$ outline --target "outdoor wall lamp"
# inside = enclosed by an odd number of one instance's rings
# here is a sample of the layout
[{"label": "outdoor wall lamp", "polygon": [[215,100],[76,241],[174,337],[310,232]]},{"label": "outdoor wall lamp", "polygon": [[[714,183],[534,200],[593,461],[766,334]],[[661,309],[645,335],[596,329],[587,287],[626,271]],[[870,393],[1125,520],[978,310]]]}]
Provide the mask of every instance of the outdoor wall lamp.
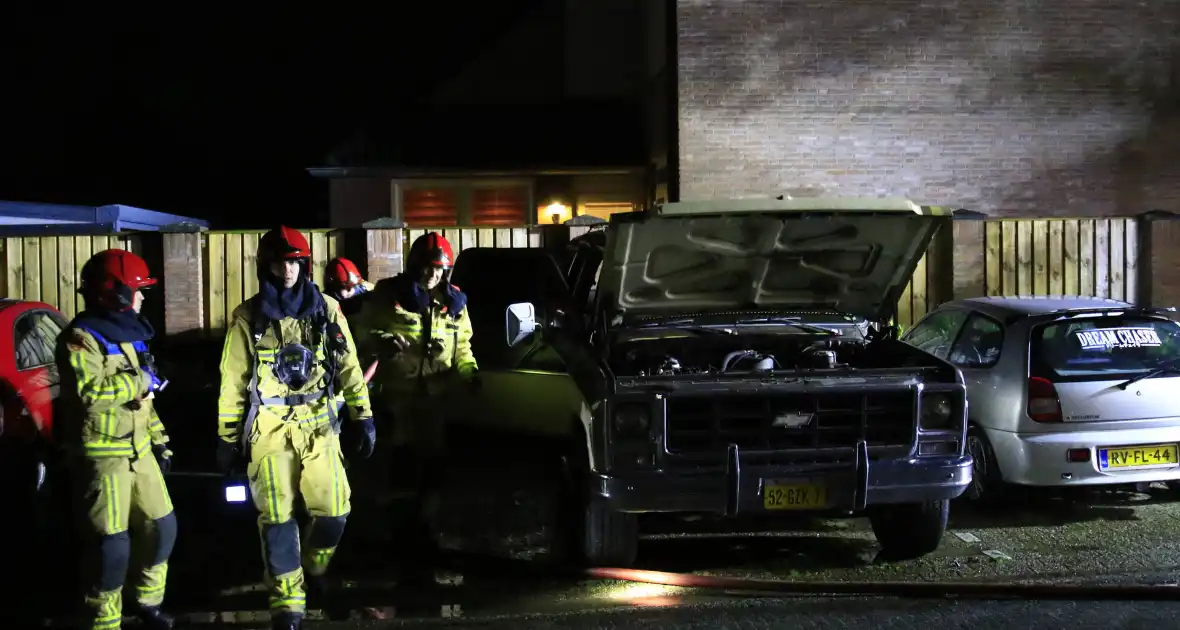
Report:
[{"label": "outdoor wall lamp", "polygon": [[549,216],[551,223],[556,224],[560,224],[564,218],[570,216],[570,207],[558,201],[554,201],[544,208],[545,214]]}]

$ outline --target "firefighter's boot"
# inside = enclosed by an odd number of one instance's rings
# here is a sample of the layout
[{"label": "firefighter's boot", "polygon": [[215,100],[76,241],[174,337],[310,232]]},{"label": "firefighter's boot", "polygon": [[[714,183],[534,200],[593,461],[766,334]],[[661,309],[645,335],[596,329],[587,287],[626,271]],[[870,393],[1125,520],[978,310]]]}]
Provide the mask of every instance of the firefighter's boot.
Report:
[{"label": "firefighter's boot", "polygon": [[170,615],[162,611],[160,607],[156,606],[140,606],[135,613],[135,617],[141,622],[141,627],[151,630],[172,630],[175,623],[174,618]]},{"label": "firefighter's boot", "polygon": [[303,615],[298,613],[285,612],[275,616],[272,620],[272,630],[302,630],[303,626]]}]

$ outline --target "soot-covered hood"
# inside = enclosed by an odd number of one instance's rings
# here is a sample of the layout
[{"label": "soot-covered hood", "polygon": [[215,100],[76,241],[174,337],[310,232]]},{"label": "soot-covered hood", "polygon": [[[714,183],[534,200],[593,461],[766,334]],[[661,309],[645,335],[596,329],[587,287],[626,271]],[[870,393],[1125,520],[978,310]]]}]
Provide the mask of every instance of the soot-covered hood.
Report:
[{"label": "soot-covered hood", "polygon": [[608,229],[599,289],[609,308],[611,300],[623,315],[705,312],[752,308],[763,309],[828,308],[880,321],[890,314],[939,226],[951,221],[950,209],[919,206],[903,199],[810,198],[785,200],[760,199],[664,204],[648,212],[614,216]]}]

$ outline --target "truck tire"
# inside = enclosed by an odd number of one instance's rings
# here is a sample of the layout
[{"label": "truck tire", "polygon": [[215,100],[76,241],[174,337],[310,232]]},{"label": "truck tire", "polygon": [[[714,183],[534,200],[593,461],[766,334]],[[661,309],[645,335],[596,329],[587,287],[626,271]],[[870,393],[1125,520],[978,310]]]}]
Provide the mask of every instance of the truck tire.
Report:
[{"label": "truck tire", "polygon": [[950,500],[940,500],[931,502],[874,506],[870,511],[869,516],[872,529],[885,557],[900,560],[917,558],[935,551],[938,547],[948,526]]},{"label": "truck tire", "polygon": [[586,504],[584,511],[583,540],[583,559],[586,564],[593,567],[606,567],[629,568],[635,563],[638,553],[639,534],[637,517],[633,514],[616,512],[597,502],[591,501]]}]

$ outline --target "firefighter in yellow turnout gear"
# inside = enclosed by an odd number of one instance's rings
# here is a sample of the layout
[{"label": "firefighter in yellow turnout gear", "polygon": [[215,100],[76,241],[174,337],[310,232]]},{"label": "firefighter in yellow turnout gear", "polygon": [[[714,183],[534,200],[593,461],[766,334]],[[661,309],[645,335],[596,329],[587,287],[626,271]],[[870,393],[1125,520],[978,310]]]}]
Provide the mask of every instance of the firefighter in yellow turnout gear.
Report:
[{"label": "firefighter in yellow turnout gear", "polygon": [[407,256],[405,273],[379,282],[371,293],[363,297],[361,308],[354,321],[358,347],[363,356],[375,356],[381,361],[373,381],[377,407],[383,431],[392,432],[378,461],[383,469],[373,474],[411,494],[411,505],[393,509],[392,518],[413,530],[396,534],[406,553],[419,557],[399,559],[426,570],[434,547],[426,523],[436,508],[438,481],[445,442],[446,396],[453,386],[478,386],[477,364],[471,349],[472,327],[466,307],[466,296],[448,280],[454,257],[452,247],[441,235],[431,232],[416,239]]},{"label": "firefighter in yellow turnout gear", "polygon": [[156,284],[144,260],[125,250],[107,250],[94,255],[81,270],[81,290],[86,307],[70,324],[58,341],[57,360],[62,378],[62,424],[64,441],[70,450],[70,465],[97,550],[97,566],[88,567],[87,627],[97,630],[120,629],[123,616],[123,590],[129,569],[135,561],[133,612],[149,630],[165,630],[173,626],[173,619],[159,609],[164,599],[169,560],[177,535],[176,518],[162,472],[168,470],[171,460],[167,434],[151,401],[164,385],[146,344],[155,334],[150,324],[139,316],[143,289]]},{"label": "firefighter in yellow turnout gear", "polygon": [[[342,536],[350,509],[350,486],[344,467],[338,420],[347,415],[344,438],[356,437],[356,448],[364,458],[372,453],[376,437],[366,385],[347,323],[336,301],[322,294],[308,275],[309,244],[297,230],[281,227],[265,234],[259,244],[260,292],[235,310],[222,353],[218,459],[223,469],[232,471],[240,455],[249,451],[248,478],[259,520],[274,629],[301,629],[305,608],[305,571],[312,586],[319,586]],[[301,543],[293,509],[300,495],[312,519]],[[335,390],[338,383],[348,410],[336,407]]]}]

